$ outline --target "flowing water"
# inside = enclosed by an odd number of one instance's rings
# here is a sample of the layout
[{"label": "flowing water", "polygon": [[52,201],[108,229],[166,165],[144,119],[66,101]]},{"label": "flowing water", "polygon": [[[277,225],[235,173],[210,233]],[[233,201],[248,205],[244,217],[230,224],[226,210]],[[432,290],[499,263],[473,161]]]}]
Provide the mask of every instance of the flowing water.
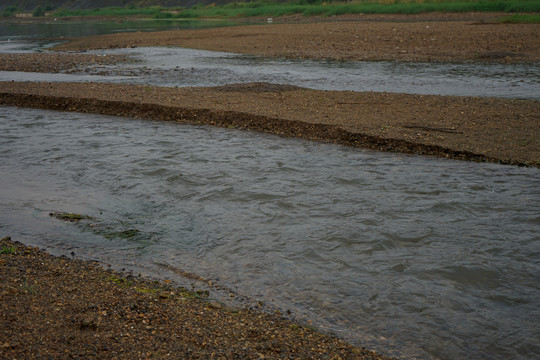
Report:
[{"label": "flowing water", "polygon": [[[82,74],[48,74],[0,72],[0,81],[88,81],[134,83],[162,86],[208,86],[259,81],[289,84],[324,90],[379,91],[422,94],[470,96],[486,96],[540,99],[540,64],[452,63],[377,62],[341,62],[280,59],[177,48],[168,48],[153,48],[121,49],[97,52],[100,54],[127,54],[140,60],[139,64],[101,67],[95,67]],[[203,28],[234,25],[226,21],[159,20],[112,22],[65,22],[60,20],[36,24],[24,23],[0,22],[0,53],[43,51],[63,37],[92,35],[136,31],[151,31],[193,28]]]},{"label": "flowing water", "polygon": [[[96,66],[85,69],[78,74],[53,74],[0,72],[0,81],[87,81],[140,84],[159,86],[213,86],[233,83],[264,82],[287,84],[322,90],[340,90],[390,92],[424,94],[472,96],[494,96],[498,97],[540,99],[540,64],[521,64],[425,63],[387,62],[336,62],[271,58],[171,47],[149,47],[136,49],[121,49],[93,52],[100,55],[119,54],[128,55],[137,59],[137,63],[108,66]],[[0,43],[0,53],[31,51],[32,44]],[[41,49],[35,43],[34,50]]]},{"label": "flowing water", "polygon": [[[56,254],[70,254],[180,281],[183,270],[200,275],[232,292],[269,305],[335,333],[356,344],[402,358],[530,359],[540,355],[540,173],[538,169],[452,161],[434,158],[381,153],[242,131],[92,115],[0,107],[0,232],[22,242],[41,246]],[[96,218],[78,223],[66,223],[49,216],[50,211],[78,212]]]},{"label": "flowing water", "polygon": [[179,48],[149,48],[121,49],[105,52],[105,54],[124,54],[132,56],[140,60],[138,64],[119,67],[110,66],[96,69],[93,73],[107,72],[111,75],[133,75],[129,82],[161,86],[211,86],[229,84],[233,82],[269,82],[295,85],[314,89],[388,92],[469,96],[487,96],[540,99],[540,64],[520,64],[426,63],[400,62],[391,61],[381,62],[341,62],[271,58]]},{"label": "flowing water", "polygon": [[[530,359],[540,355],[540,171],[533,169],[372,152],[357,149],[232,130],[102,116],[0,107],[0,235],[46,248],[51,252],[99,260],[128,270],[173,280],[184,286],[207,286],[196,278],[200,275],[214,284],[212,295],[224,301],[233,293],[251,307],[261,299],[269,310],[276,309],[363,346],[401,358]],[[171,86],[209,86],[240,82],[263,81],[330,90],[380,91],[540,99],[540,67],[534,64],[428,64],[389,62],[345,63],[276,59],[176,48],[145,48],[104,51],[97,54],[125,54],[138,58],[138,63],[82,69],[80,74],[47,74],[0,72],[0,81],[98,81]],[[211,26],[185,22],[141,22],[74,25],[66,23],[32,25],[0,24],[0,54],[42,51],[51,44],[41,40],[48,37],[88,35],[125,31]],[[77,223],[66,223],[49,216],[50,211],[82,212],[95,218]]]}]

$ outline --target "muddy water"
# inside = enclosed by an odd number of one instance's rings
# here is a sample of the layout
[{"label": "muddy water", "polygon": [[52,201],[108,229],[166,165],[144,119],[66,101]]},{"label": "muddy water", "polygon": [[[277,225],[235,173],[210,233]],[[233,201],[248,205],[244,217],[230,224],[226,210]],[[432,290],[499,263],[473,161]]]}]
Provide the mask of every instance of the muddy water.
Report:
[{"label": "muddy water", "polygon": [[[380,153],[240,131],[73,113],[63,113],[0,107],[0,233],[28,243],[42,246],[54,253],[92,258],[124,268],[186,282],[177,274],[182,271],[196,273],[231,291],[293,315],[360,345],[402,358],[530,359],[540,355],[540,260],[540,172],[536,169],[450,161],[432,158]],[[79,224],[65,223],[47,215],[52,210],[82,213],[96,218]]]}]

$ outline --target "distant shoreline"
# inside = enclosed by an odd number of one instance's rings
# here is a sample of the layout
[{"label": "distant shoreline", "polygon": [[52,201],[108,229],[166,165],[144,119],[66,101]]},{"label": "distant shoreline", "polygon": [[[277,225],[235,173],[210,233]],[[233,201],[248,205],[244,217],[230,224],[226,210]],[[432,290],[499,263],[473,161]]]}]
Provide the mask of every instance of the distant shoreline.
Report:
[{"label": "distant shoreline", "polygon": [[[540,35],[540,24],[499,24],[491,21],[493,14],[438,14],[428,13],[409,16],[397,15],[347,15],[331,18],[306,18],[292,16],[275,19],[279,23],[199,29],[187,29],[170,31],[122,33],[68,39],[68,41],[53,48],[58,51],[83,51],[93,49],[102,49],[153,46],[173,46],[265,56],[350,61],[401,61],[424,62],[434,61],[457,62],[469,61],[480,62],[540,62],[540,47],[537,40]],[[259,23],[265,19],[250,19]]]}]

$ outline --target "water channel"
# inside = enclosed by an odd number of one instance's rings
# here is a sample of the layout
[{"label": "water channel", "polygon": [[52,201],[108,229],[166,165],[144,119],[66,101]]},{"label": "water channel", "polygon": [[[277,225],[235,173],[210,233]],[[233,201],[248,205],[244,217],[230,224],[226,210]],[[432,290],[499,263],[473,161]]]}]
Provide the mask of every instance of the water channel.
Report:
[{"label": "water channel", "polygon": [[[174,270],[195,272],[237,292],[305,318],[356,343],[398,356],[434,358],[529,358],[540,350],[538,323],[540,316],[540,242],[540,173],[534,169],[371,152],[327,144],[313,143],[247,132],[72,113],[62,113],[0,107],[1,172],[0,221],[2,234],[58,252],[96,259],[142,271],[174,277]],[[91,227],[63,223],[47,215],[53,210],[83,213],[95,217]]]},{"label": "water channel", "polygon": [[[91,52],[104,56],[111,54],[122,54],[138,59],[137,63],[112,66],[94,66],[76,74],[54,74],[11,72],[0,71],[0,81],[84,81],[141,84],[160,86],[215,86],[233,83],[268,82],[293,85],[322,90],[345,90],[469,96],[490,96],[514,98],[540,99],[540,64],[514,64],[430,63],[378,62],[339,62],[267,58],[227,53],[171,47],[148,48],[122,49]],[[35,51],[41,48],[35,43],[5,43],[0,43],[0,53]]]},{"label": "water channel", "polygon": [[[286,312],[355,343],[400,358],[530,359],[540,355],[540,236],[540,172],[535,169],[444,160],[434,158],[382,153],[240,131],[83,114],[0,107],[0,232],[26,243],[47,248],[50,252],[94,259],[136,272],[172,279],[188,287],[193,281],[177,274],[187,271],[202,276],[230,292]],[[342,88],[351,74],[340,76],[349,65],[269,59],[170,48],[130,49],[143,62],[130,68],[109,68],[83,75],[108,81],[153,83],[171,86],[206,85],[240,79],[279,82],[296,77],[304,85]],[[518,88],[532,87],[532,91],[503,93],[523,69],[502,66],[501,73],[511,74],[496,87],[504,96],[538,98],[539,68],[529,67]],[[79,224],[65,223],[48,216],[52,210],[88,214],[95,218]],[[406,73],[407,65],[422,71],[423,65],[382,63],[365,66],[396,67],[396,74]],[[440,86],[440,79],[426,71],[426,79],[435,78],[427,92],[461,86]],[[409,73],[410,83],[395,79],[389,86],[412,87],[415,77]],[[14,51],[23,43],[3,43],[3,51]],[[486,89],[492,76],[486,75],[484,85],[470,85]],[[164,68],[180,77],[160,75]],[[447,69],[468,64],[446,64]],[[461,83],[475,71],[468,70]],[[36,51],[35,43],[25,51]]]},{"label": "water channel", "polygon": [[[454,63],[422,63],[389,61],[373,62],[341,62],[272,58],[172,47],[150,48],[120,49],[90,52],[101,55],[122,54],[138,59],[138,63],[115,66],[98,66],[85,69],[77,74],[53,74],[0,72],[0,81],[88,81],[143,84],[159,86],[213,86],[234,83],[267,82],[296,85],[304,87],[325,90],[342,90],[468,96],[489,96],[515,98],[540,99],[540,64]],[[216,21],[143,21],[139,22],[107,23],[74,23],[30,24],[0,24],[0,53],[18,53],[44,51],[53,44],[44,38],[59,38],[63,36],[93,35],[127,31],[147,31],[222,26],[230,24]]]}]

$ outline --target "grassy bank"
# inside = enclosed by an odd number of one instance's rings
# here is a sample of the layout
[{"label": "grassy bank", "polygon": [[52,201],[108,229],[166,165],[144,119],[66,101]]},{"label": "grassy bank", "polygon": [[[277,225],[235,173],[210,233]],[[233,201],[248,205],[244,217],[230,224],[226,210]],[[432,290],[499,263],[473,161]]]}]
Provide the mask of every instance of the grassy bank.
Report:
[{"label": "grassy bank", "polygon": [[75,10],[61,9],[50,15],[56,17],[81,16],[132,16],[141,15],[151,17],[156,17],[164,8],[155,6],[149,7],[136,7],[133,6],[129,7],[116,7],[98,8],[86,10]]},{"label": "grassy bank", "polygon": [[482,1],[452,0],[393,0],[342,2],[326,2],[314,0],[301,0],[282,3],[271,1],[239,2],[230,3],[223,6],[197,6],[183,11],[177,14],[169,13],[159,13],[159,17],[235,17],[278,16],[300,14],[307,16],[328,16],[348,14],[415,14],[429,12],[506,12],[510,13],[519,12],[540,12],[540,1],[535,0],[529,1]]},{"label": "grassy bank", "polygon": [[540,23],[540,15],[536,14],[514,14],[512,15],[503,17],[498,20],[502,23],[536,23],[536,24]]},{"label": "grassy bank", "polygon": [[[141,15],[164,19],[185,18],[222,18],[245,17],[258,17],[262,16],[275,17],[286,15],[301,14],[305,16],[328,16],[348,14],[414,14],[430,12],[496,12],[519,13],[535,13],[540,12],[540,0],[521,0],[517,1],[507,0],[494,1],[484,0],[358,0],[350,2],[313,0],[300,0],[281,2],[274,0],[260,0],[248,2],[233,2],[223,5],[199,5],[189,8],[136,7],[132,6],[124,8],[116,7],[87,10],[62,10],[55,12],[52,16],[58,17],[73,16],[120,16]],[[537,18],[527,18],[526,22],[537,22]],[[521,21],[518,17],[511,21]]]}]

